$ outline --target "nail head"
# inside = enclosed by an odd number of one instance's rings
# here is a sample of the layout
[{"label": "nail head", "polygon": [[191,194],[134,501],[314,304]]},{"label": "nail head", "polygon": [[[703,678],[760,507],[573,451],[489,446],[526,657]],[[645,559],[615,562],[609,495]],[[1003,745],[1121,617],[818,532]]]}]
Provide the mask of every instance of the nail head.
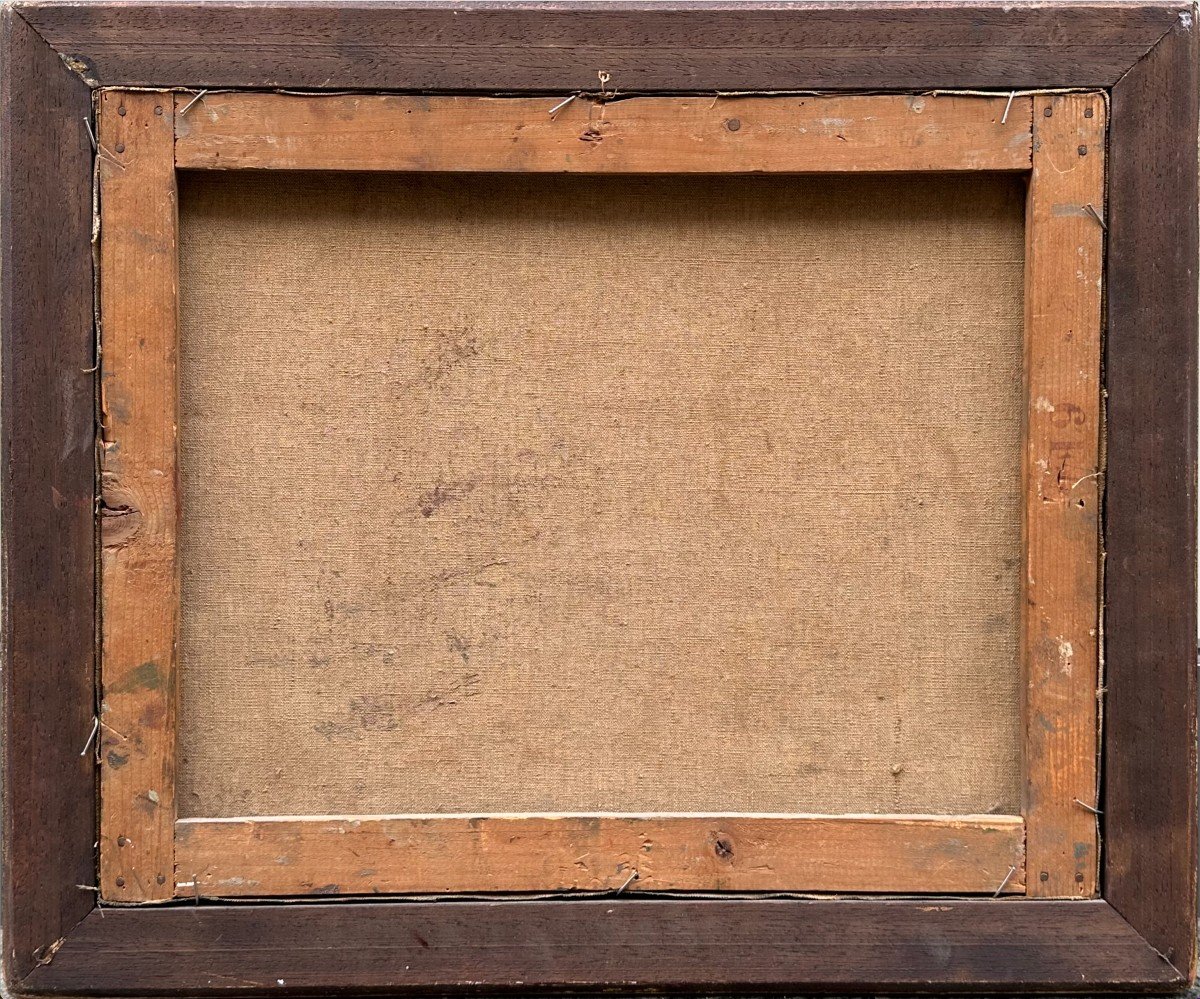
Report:
[{"label": "nail head", "polygon": [[1085,145],[1080,145],[1078,148],[1078,152],[1080,156],[1086,156],[1089,148]]},{"label": "nail head", "polygon": [[118,114],[122,117],[126,115],[126,108],[123,106],[118,106]]},{"label": "nail head", "polygon": [[1093,108],[1089,107],[1084,110],[1084,117],[1089,119],[1094,116],[1094,112]]},{"label": "nail head", "polygon": [[125,878],[118,876],[115,880],[117,887],[125,887]]},{"label": "nail head", "polygon": [[1043,112],[1045,117],[1051,117],[1053,113],[1052,107],[1049,106],[1045,107]]},{"label": "nail head", "polygon": [[163,114],[163,110],[162,106],[155,106],[154,112],[156,116],[160,116]]},{"label": "nail head", "polygon": [[727,119],[726,126],[729,131],[734,132],[740,130],[741,126],[740,120],[736,118]]},{"label": "nail head", "polygon": [[119,154],[125,152],[125,145],[122,143],[117,143],[115,147],[115,151]]}]

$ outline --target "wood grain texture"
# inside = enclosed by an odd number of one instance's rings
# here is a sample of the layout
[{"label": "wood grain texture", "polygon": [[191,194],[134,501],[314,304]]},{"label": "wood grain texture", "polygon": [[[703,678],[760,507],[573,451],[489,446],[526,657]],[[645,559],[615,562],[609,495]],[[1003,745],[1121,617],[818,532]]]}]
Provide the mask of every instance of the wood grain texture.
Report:
[{"label": "wood grain texture", "polygon": [[100,746],[102,759],[100,855],[102,897],[129,902],[171,897],[173,867],[175,678],[174,674],[178,585],[175,548],[178,513],[176,457],[177,387],[177,219],[171,102],[163,94],[108,91],[101,94],[99,110],[101,233],[102,366],[101,371],[102,467],[101,544],[102,690]]},{"label": "wood grain texture", "polygon": [[279,94],[221,93],[194,99],[188,94],[176,95],[176,162],[181,169],[374,170],[665,173],[835,172],[1029,170],[1031,97],[1003,98],[896,96],[845,97],[639,98],[609,102],[579,99],[567,104],[542,98],[424,97],[349,95],[310,97]]},{"label": "wood grain texture", "polygon": [[718,816],[625,816],[621,815],[501,816],[428,816],[237,819],[187,819],[176,823],[179,895],[235,896],[561,890],[711,890],[878,891],[968,893],[1020,893],[1024,887],[1023,822],[1019,816],[912,817]]},{"label": "wood grain texture", "polygon": [[1196,914],[1196,595],[1197,133],[1197,36],[1191,20],[1183,22],[1113,90],[1110,165],[1107,376],[1109,417],[1106,516],[1106,752],[1105,756],[1106,898],[1181,971],[1194,970]]},{"label": "wood grain texture", "polygon": [[931,899],[926,901],[656,900],[618,898],[601,900],[209,906],[205,904],[164,909],[126,908],[90,915],[47,967],[39,968],[29,986],[74,995],[82,991],[172,994],[352,994],[409,991],[464,993],[606,990],[627,994],[668,991],[741,992],[1014,992],[1114,990],[1160,992],[1179,987],[1182,980],[1105,902]]},{"label": "wood grain texture", "polygon": [[595,90],[601,69],[622,92],[657,91],[844,89],[1011,88],[1110,85],[1169,28],[1185,3],[1044,3],[1014,6],[997,3],[549,3],[262,3],[63,3],[22,4],[22,12],[84,76],[103,85],[164,85],[190,87],[270,87],[498,92]]},{"label": "wood grain texture", "polygon": [[1091,897],[1097,889],[1098,849],[1097,803],[1097,720],[1099,600],[1100,354],[1104,187],[1105,101],[1101,93],[1038,97],[1034,109],[1034,153],[1027,212],[1026,348],[1028,409],[1026,417],[1024,647],[1027,690],[1024,812],[1027,816],[1031,895],[1045,897]]},{"label": "wood grain texture", "polygon": [[87,89],[13,10],[5,7],[0,62],[0,284],[0,426],[0,506],[3,512],[3,832],[3,980],[11,989],[92,908],[91,894],[75,886],[95,882],[95,766],[84,748],[94,715],[94,402],[91,231],[91,151],[84,122],[91,112]]}]

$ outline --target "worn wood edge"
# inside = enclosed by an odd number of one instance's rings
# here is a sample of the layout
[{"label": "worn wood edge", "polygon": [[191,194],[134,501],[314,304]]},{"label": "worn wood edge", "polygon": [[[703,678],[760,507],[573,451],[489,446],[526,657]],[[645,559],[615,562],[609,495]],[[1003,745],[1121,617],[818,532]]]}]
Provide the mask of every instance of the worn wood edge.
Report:
[{"label": "worn wood edge", "polygon": [[65,994],[347,994],[431,991],[444,993],[581,991],[806,992],[1088,993],[1100,990],[1159,994],[1185,986],[1183,978],[1104,901],[994,900],[654,900],[622,897],[591,901],[410,902],[193,905],[187,902],[163,908],[123,907],[90,915],[47,965],[30,977],[32,990]]},{"label": "worn wood edge", "polygon": [[93,895],[75,886],[94,882],[95,772],[87,754],[80,755],[93,712],[93,407],[90,244],[91,174],[84,119],[90,112],[90,94],[33,28],[10,6],[0,8],[0,358],[3,370],[0,403],[3,531],[0,540],[4,734],[0,762],[3,811],[2,856],[3,959],[0,963],[0,991],[14,990],[93,908]]},{"label": "worn wood edge", "polygon": [[1193,980],[1196,974],[1197,842],[1196,508],[1197,340],[1197,131],[1200,42],[1191,9],[1182,13],[1171,31],[1113,88],[1110,154],[1107,372],[1110,470],[1106,489],[1106,604],[1105,897],[1155,947]]},{"label": "worn wood edge", "polygon": [[1102,93],[1045,96],[1035,100],[1033,161],[1026,228],[1026,381],[1023,654],[1026,683],[1023,811],[1026,816],[1030,895],[1040,897],[1093,897],[1098,881],[1098,726],[1100,587],[1101,304],[1104,242],[1104,160],[1106,101]]},{"label": "worn wood edge", "polygon": [[175,541],[179,511],[176,461],[177,393],[177,221],[171,100],[155,93],[106,91],[100,95],[98,125],[101,222],[100,259],[101,319],[101,702],[98,740],[101,764],[100,835],[100,891],[104,900],[148,901],[171,898],[174,866],[175,656],[179,589]]},{"label": "worn wood edge", "polygon": [[[155,3],[29,3],[20,9],[90,85],[269,87],[400,88],[416,91],[574,90],[594,85],[597,68],[616,69],[623,90],[695,92],[717,89],[876,89],[982,87],[1110,86],[1168,29],[1179,4],[1041,3],[1012,8],[986,0],[970,4],[676,3],[661,6],[624,2],[607,7],[589,3],[459,3],[339,4],[339,23],[332,26],[318,5],[274,3],[248,8],[234,3],[173,3],[169,18]],[[809,31],[780,31],[803,21]],[[925,32],[912,30],[915,20],[925,21]]]},{"label": "worn wood edge", "polygon": [[[762,0],[328,0],[323,6],[341,11],[374,12],[378,10],[400,13],[426,11],[471,12],[552,12],[631,13],[664,11],[675,15],[694,12],[815,13],[835,15],[844,10],[914,13],[942,9],[937,0]],[[1190,0],[1039,0],[1038,7],[1049,10],[1097,12],[1108,11],[1174,12],[1191,10]],[[77,11],[81,8],[122,9],[160,6],[158,0],[13,0],[5,4],[27,17],[42,11],[48,15],[57,10]],[[956,0],[955,9],[960,12],[1012,12],[1011,0]],[[201,0],[204,9],[244,11],[244,0]],[[286,0],[263,0],[262,6],[273,10],[309,7],[313,4]],[[179,7],[197,6],[196,2],[180,1]]]},{"label": "worn wood edge", "polygon": [[615,173],[1017,171],[1030,169],[1032,97],[916,96],[636,97],[613,101],[591,96],[552,102],[536,98],[351,95],[305,96],[271,93],[176,94],[176,163],[180,169],[482,171]]},{"label": "worn wood edge", "polygon": [[550,891],[765,891],[1019,894],[1024,890],[1024,823],[1020,816],[813,816],[560,814],[556,815],[454,815],[208,819],[184,819],[176,823],[177,895],[185,897]]}]

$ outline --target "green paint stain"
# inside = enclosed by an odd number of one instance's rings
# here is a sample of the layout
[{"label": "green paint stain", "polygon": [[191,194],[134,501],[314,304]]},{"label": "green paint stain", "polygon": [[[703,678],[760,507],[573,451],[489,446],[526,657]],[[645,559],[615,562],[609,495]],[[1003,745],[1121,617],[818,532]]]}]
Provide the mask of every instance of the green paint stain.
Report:
[{"label": "green paint stain", "polygon": [[106,687],[105,695],[130,693],[139,690],[160,690],[163,686],[163,678],[157,664],[152,661],[147,661],[139,666],[125,677],[114,684]]}]

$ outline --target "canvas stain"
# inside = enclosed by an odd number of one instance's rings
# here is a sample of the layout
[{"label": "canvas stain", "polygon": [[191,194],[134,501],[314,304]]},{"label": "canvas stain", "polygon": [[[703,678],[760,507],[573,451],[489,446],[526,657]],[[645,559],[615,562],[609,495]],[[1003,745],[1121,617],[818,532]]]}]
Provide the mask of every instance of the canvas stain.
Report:
[{"label": "canvas stain", "polygon": [[450,334],[442,334],[442,343],[434,359],[422,367],[421,373],[413,384],[429,388],[435,387],[463,363],[479,356],[481,352],[479,342],[474,336],[464,332],[460,335]]},{"label": "canvas stain", "polygon": [[385,695],[360,695],[349,700],[349,718],[364,730],[393,731],[399,727],[400,719],[393,697]]},{"label": "canvas stain", "polygon": [[469,662],[471,647],[470,642],[456,632],[450,632],[447,636],[447,642],[450,649],[458,654],[465,665]]},{"label": "canvas stain", "polygon": [[475,488],[475,483],[471,482],[464,483],[437,483],[432,489],[422,493],[418,499],[418,506],[423,517],[429,518],[443,505],[466,498]]}]

